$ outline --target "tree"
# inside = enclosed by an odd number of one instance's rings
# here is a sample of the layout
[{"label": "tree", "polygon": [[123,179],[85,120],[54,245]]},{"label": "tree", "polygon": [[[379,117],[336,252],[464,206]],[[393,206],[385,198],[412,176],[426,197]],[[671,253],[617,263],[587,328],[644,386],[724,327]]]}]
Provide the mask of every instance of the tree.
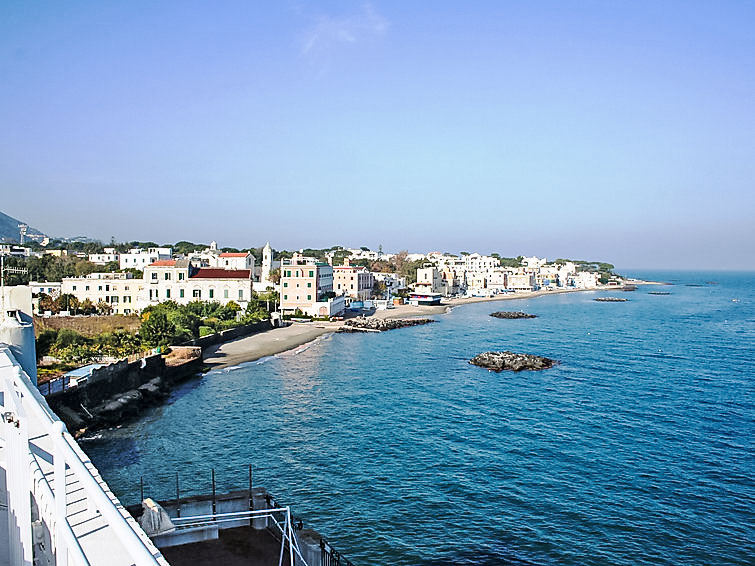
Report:
[{"label": "tree", "polygon": [[44,293],[40,293],[39,300],[39,310],[43,313],[49,311],[55,314],[60,311],[60,307],[57,299],[49,295]]},{"label": "tree", "polygon": [[281,272],[280,268],[275,268],[270,271],[269,277],[268,277],[270,281],[276,285],[280,283],[281,276]]},{"label": "tree", "polygon": [[89,298],[87,298],[79,304],[78,309],[82,314],[89,315],[93,314],[96,310],[95,306]]},{"label": "tree", "polygon": [[143,321],[139,333],[143,342],[152,346],[163,346],[170,345],[176,330],[175,325],[169,321],[167,315],[159,309],[143,314]]},{"label": "tree", "polygon": [[100,300],[96,306],[97,312],[102,315],[109,315],[113,312],[113,307],[108,303],[104,301]]},{"label": "tree", "polygon": [[60,310],[64,311],[68,311],[74,314],[77,312],[79,306],[79,302],[77,298],[72,294],[63,294],[58,298],[58,303]]},{"label": "tree", "polygon": [[382,297],[386,293],[387,289],[385,282],[375,280],[373,287],[373,295],[378,298]]}]

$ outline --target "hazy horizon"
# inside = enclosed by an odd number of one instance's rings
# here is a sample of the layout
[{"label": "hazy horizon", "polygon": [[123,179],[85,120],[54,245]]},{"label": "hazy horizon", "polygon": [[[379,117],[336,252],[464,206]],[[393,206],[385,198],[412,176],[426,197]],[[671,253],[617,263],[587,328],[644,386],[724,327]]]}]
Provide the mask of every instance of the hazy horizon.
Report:
[{"label": "hazy horizon", "polygon": [[234,247],[271,243],[277,250],[338,245],[416,251],[472,251],[602,260],[633,269],[755,269],[755,189],[755,48],[751,31],[755,5],[738,3],[672,2],[511,4],[486,1],[464,9],[454,2],[425,6],[376,1],[364,3],[322,2],[313,7],[290,3],[258,6],[235,1],[193,6],[173,2],[88,5],[20,4],[0,7],[0,122],[0,183],[2,211],[54,236],[87,236],[103,240],[212,241]]}]

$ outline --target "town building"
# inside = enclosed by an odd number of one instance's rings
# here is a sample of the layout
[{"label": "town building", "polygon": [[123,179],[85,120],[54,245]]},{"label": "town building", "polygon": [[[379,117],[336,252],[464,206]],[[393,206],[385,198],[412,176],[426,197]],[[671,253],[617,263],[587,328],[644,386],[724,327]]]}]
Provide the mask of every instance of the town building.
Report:
[{"label": "town building", "polygon": [[112,314],[130,314],[141,310],[137,303],[136,296],[138,291],[137,287],[141,280],[133,278],[132,273],[93,273],[83,277],[63,278],[61,285],[61,294],[72,294],[80,303],[89,300],[95,307],[100,301],[110,306]]},{"label": "town building", "polygon": [[373,277],[375,281],[380,282],[384,284],[388,293],[391,295],[395,295],[399,290],[407,288],[406,278],[395,273],[373,273]]},{"label": "town building", "polygon": [[375,280],[373,274],[364,267],[360,266],[351,266],[347,257],[345,265],[333,267],[333,289],[336,294],[347,296],[356,301],[363,301],[368,299],[372,296]]},{"label": "town building", "polygon": [[247,270],[254,271],[255,258],[251,252],[223,252],[212,257],[209,263],[209,267],[213,267],[218,268],[234,270]]},{"label": "town building", "polygon": [[62,284],[61,282],[42,282],[30,281],[29,285],[32,295],[46,294],[54,298],[60,296]]},{"label": "town building", "polygon": [[164,260],[168,260],[172,258],[172,248],[166,247],[159,247],[146,249],[136,248],[132,248],[126,253],[120,254],[119,261],[120,269],[126,269],[131,268],[139,270],[143,270],[147,266],[157,261]]},{"label": "town building", "polygon": [[435,266],[426,266],[417,270],[417,280],[414,287],[415,291],[419,293],[423,293],[432,294],[436,293],[445,294],[446,289],[439,271]]},{"label": "town building", "polygon": [[97,265],[101,265],[103,266],[109,263],[115,262],[119,262],[120,254],[113,248],[104,248],[104,252],[96,254],[88,254],[88,261]]},{"label": "town building", "polygon": [[25,258],[30,256],[32,252],[31,248],[10,244],[2,244],[0,247],[0,256],[13,257]]},{"label": "town building", "polygon": [[507,288],[516,291],[533,291],[536,287],[535,275],[532,273],[510,273],[507,278]]},{"label": "town building", "polygon": [[193,301],[215,301],[225,305],[232,301],[245,308],[252,296],[252,271],[248,269],[227,269],[211,267],[196,266],[189,260],[160,260],[145,267],[143,279],[140,284],[137,302],[140,308],[166,301],[174,301],[180,304],[187,304]]},{"label": "town building", "polygon": [[301,252],[293,254],[292,258],[283,260],[281,267],[280,311],[285,314],[293,314],[298,310],[311,316],[331,316],[342,313],[345,307],[345,302],[343,296],[336,297],[333,288],[333,267],[312,257],[304,257]]}]

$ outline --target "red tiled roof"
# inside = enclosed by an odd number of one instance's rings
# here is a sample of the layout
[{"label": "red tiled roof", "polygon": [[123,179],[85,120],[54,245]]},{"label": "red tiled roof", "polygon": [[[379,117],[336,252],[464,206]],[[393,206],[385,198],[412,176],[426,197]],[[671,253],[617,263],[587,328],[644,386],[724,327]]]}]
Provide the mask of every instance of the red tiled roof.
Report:
[{"label": "red tiled roof", "polygon": [[176,263],[176,260],[159,260],[150,264],[150,266],[166,266],[174,267]]},{"label": "red tiled roof", "polygon": [[249,254],[245,252],[243,253],[235,253],[225,252],[227,253],[223,253],[219,254],[219,257],[245,257]]},{"label": "red tiled roof", "polygon": [[218,268],[200,268],[190,277],[193,279],[251,279],[251,275],[250,270],[229,270]]}]

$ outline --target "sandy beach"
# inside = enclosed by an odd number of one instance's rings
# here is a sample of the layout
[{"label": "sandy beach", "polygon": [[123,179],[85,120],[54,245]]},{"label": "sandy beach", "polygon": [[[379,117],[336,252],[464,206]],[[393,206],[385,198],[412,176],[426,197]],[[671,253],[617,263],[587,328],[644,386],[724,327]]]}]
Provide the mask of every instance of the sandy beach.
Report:
[{"label": "sandy beach", "polygon": [[[294,323],[286,327],[274,329],[210,347],[204,353],[204,360],[206,365],[219,368],[232,366],[285,352],[305,344],[323,335],[335,332],[341,327],[342,322],[310,322],[306,323]],[[440,306],[422,306],[402,305],[386,310],[376,311],[370,316],[385,319],[407,318],[442,314],[457,306],[473,303],[528,299],[561,293],[619,291],[619,287],[592,289],[563,289],[550,291],[544,290],[512,293],[493,297],[475,297],[444,300]]]}]

